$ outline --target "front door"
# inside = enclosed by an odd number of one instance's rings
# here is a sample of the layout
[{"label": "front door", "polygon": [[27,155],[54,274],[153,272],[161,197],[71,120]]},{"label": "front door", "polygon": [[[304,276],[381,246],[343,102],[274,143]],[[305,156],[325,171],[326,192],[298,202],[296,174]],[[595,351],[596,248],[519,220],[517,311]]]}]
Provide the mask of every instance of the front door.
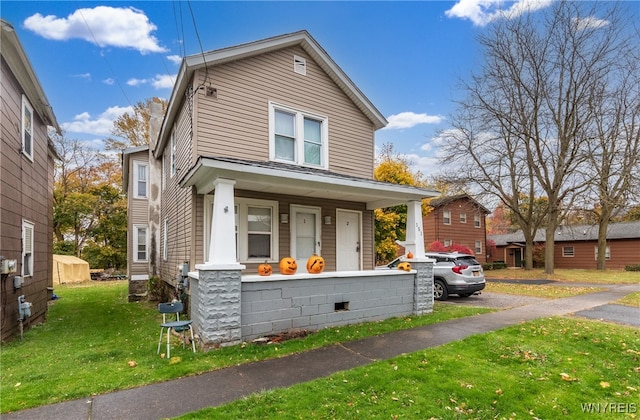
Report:
[{"label": "front door", "polygon": [[336,209],[336,265],[338,271],[356,271],[361,269],[361,212],[344,210]]},{"label": "front door", "polygon": [[321,235],[320,218],[321,212],[320,208],[299,206],[291,206],[292,221],[291,228],[291,244],[292,256],[296,261],[299,267],[305,267],[309,257],[315,254],[321,255],[321,246],[320,239]]}]

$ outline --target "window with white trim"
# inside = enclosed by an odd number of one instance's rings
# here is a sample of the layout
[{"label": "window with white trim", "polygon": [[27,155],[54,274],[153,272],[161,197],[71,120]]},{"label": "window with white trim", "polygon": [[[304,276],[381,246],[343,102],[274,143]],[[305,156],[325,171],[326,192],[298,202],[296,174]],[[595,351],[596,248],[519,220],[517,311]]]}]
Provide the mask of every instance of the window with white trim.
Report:
[{"label": "window with white trim", "polygon": [[164,219],[163,234],[163,250],[162,248],[163,255],[163,259],[164,261],[168,260],[168,232],[169,224],[168,219]]},{"label": "window with white trim", "polygon": [[474,214],[474,227],[477,228],[481,228],[481,219],[480,215],[476,214],[475,216]]},{"label": "window with white trim", "polygon": [[467,220],[466,213],[460,213],[460,223],[467,223]]},{"label": "window with white trim", "polygon": [[[242,198],[236,197],[234,209],[235,215],[236,249],[237,259],[241,262],[253,262],[278,261],[278,201]],[[213,196],[207,195],[205,199],[205,207],[204,214],[205,220],[203,232],[205,257],[209,252],[211,225],[211,218],[213,211]]]},{"label": "window with white trim", "polygon": [[22,266],[21,275],[24,277],[28,277],[33,275],[34,269],[34,224],[30,222],[23,220],[22,225]]},{"label": "window with white trim", "polygon": [[170,177],[174,176],[176,172],[176,148],[175,129],[173,129],[171,133],[169,148],[170,150]]},{"label": "window with white trim", "polygon": [[449,247],[452,246],[452,240],[447,240],[449,239],[445,240],[444,240],[443,244],[445,247]]},{"label": "window with white trim", "polygon": [[562,249],[562,256],[565,257],[574,257],[575,255],[573,246],[563,246]]},{"label": "window with white trim", "polygon": [[269,102],[270,159],[276,161],[323,168],[328,168],[328,117],[302,111]]},{"label": "window with white trim", "polygon": [[148,165],[140,162],[134,161],[133,165],[134,171],[134,198],[142,199],[146,199],[148,196]]},{"label": "window with white trim", "polygon": [[[608,245],[606,246],[605,255],[605,259],[608,260],[611,258],[610,253],[610,246]],[[596,261],[598,257],[598,248],[596,245],[594,248],[594,254]]]},{"label": "window with white trim", "polygon": [[22,95],[21,129],[22,145],[22,150],[23,154],[27,156],[31,160],[33,160],[33,108],[25,95]]},{"label": "window with white trim", "polygon": [[475,240],[475,254],[480,255],[478,254],[482,254],[482,241],[477,240],[476,242]]},{"label": "window with white trim", "polygon": [[447,210],[446,210],[444,211],[443,212],[443,224],[447,225],[451,225],[451,211]]},{"label": "window with white trim", "polygon": [[145,225],[133,225],[134,232],[133,239],[133,262],[146,262],[148,259],[147,251],[148,249],[148,227]]}]

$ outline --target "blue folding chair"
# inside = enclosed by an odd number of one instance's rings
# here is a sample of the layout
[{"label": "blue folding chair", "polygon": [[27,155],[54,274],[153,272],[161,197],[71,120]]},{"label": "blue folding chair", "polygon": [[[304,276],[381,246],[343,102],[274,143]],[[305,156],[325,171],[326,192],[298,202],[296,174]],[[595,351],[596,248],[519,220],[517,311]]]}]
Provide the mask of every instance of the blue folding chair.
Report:
[{"label": "blue folding chair", "polygon": [[[182,302],[172,302],[170,303],[160,303],[158,306],[158,310],[162,315],[163,319],[158,345],[157,354],[159,354],[162,340],[162,336],[165,330],[167,331],[167,358],[170,359],[170,339],[171,329],[178,333],[183,332],[183,348],[185,347],[186,335],[186,330],[190,330],[192,348],[194,353],[196,352],[192,326],[192,320],[180,320],[180,314],[183,310],[184,306]],[[167,322],[167,315],[176,313],[176,320]]]}]

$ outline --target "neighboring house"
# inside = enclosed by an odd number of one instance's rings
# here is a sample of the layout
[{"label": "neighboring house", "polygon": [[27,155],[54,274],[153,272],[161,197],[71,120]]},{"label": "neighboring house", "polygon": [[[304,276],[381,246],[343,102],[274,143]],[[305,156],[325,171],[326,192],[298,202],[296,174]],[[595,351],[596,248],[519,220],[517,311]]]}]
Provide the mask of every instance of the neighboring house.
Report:
[{"label": "neighboring house", "polygon": [[[43,321],[46,317],[48,301],[52,295],[53,188],[54,160],[58,158],[48,132],[49,126],[61,131],[43,90],[12,25],[1,19],[1,76],[0,80],[2,107],[1,111],[0,166],[0,253],[4,269],[1,278],[1,337],[3,341],[16,335],[20,329]],[[18,300],[22,295],[26,304],[30,303],[30,316],[19,322]],[[16,261],[15,268],[7,269],[12,260]]]},{"label": "neighboring house", "polygon": [[[125,187],[129,195],[130,245],[129,273],[132,281],[143,280],[155,272],[162,280],[173,284],[188,271],[199,270],[201,283],[204,270],[239,270],[243,276],[255,274],[260,263],[268,262],[276,268],[282,257],[293,257],[297,262],[300,272],[304,272],[307,259],[315,253],[324,256],[327,271],[354,272],[373,269],[375,264],[374,209],[401,204],[409,204],[409,216],[418,220],[408,236],[414,240],[410,246],[422,248],[422,228],[419,216],[421,199],[437,196],[437,191],[374,181],[374,132],[387,124],[383,116],[311,36],[305,30],[263,40],[186,57],[183,61],[164,117],[145,160],[145,149],[125,150],[123,162],[127,171]],[[141,177],[147,176],[148,208],[141,194]],[[207,305],[198,299],[200,312]],[[146,262],[147,272],[140,270]]]},{"label": "neighboring house", "polygon": [[432,209],[423,219],[425,248],[429,247],[432,242],[437,241],[448,247],[454,244],[459,244],[470,249],[478,261],[482,263],[487,261],[486,237],[486,215],[491,212],[467,194],[452,195],[430,200],[429,204]]},{"label": "neighboring house", "polygon": [[[597,268],[597,247],[598,225],[562,225],[556,231],[554,239],[555,243],[554,254],[555,268],[568,268],[591,269]],[[640,264],[640,220],[635,222],[609,223],[607,234],[606,267],[612,269],[623,269],[626,265]],[[495,241],[497,249],[496,255],[491,259],[494,261],[505,261],[509,267],[519,267],[523,265],[525,242],[523,232],[519,231],[511,234],[489,235],[487,238]],[[540,228],[534,238],[534,245],[545,245],[545,231]]]}]

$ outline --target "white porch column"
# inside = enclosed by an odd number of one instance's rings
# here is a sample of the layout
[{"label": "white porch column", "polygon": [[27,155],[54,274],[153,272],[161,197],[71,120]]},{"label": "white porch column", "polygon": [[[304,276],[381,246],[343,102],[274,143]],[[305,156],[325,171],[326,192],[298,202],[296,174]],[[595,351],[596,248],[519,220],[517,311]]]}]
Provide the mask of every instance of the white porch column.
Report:
[{"label": "white porch column", "polygon": [[209,251],[208,257],[205,265],[210,266],[218,266],[237,265],[236,254],[235,222],[234,203],[234,190],[235,180],[223,179],[218,178],[214,182],[214,187],[215,191],[213,201],[213,208],[211,224]]},{"label": "white porch column", "polygon": [[407,213],[406,236],[405,250],[408,254],[409,250],[414,256],[419,258],[424,257],[425,250],[423,226],[422,211],[422,205],[421,201],[409,201],[407,204]]},{"label": "white porch column", "polygon": [[190,280],[193,305],[191,315],[197,333],[203,348],[237,344],[241,342],[241,284],[242,276],[241,271],[245,266],[237,262],[236,255],[234,197],[234,189],[235,181],[227,179],[215,179],[214,184],[214,196],[208,259],[204,264],[195,265],[199,274]]}]

